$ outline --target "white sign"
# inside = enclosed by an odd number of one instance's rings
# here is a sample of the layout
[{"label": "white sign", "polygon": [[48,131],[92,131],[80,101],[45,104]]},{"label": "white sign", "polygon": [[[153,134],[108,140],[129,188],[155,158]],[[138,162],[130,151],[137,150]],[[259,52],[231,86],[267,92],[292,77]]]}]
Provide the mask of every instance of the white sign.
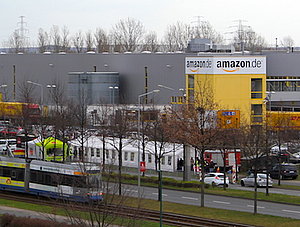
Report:
[{"label": "white sign", "polygon": [[186,57],[185,66],[185,73],[188,74],[227,74],[225,75],[232,74],[266,74],[266,56],[224,56],[222,57]]}]

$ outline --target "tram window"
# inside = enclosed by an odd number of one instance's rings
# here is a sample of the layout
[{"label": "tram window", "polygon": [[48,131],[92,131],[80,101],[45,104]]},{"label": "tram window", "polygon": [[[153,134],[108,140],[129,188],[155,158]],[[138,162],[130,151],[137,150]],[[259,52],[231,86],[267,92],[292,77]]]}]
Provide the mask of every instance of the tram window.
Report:
[{"label": "tram window", "polygon": [[11,173],[11,178],[16,179],[17,178],[17,174],[15,170],[12,170]]},{"label": "tram window", "polygon": [[45,174],[45,184],[47,185],[51,185],[51,176],[49,174]]},{"label": "tram window", "polygon": [[37,183],[42,183],[43,185],[44,181],[44,174],[40,172],[38,175],[37,173],[38,179]]},{"label": "tram window", "polygon": [[63,176],[62,179],[58,179],[59,184],[70,186],[76,185],[76,179],[73,179],[72,176]]},{"label": "tram window", "polygon": [[11,176],[11,172],[10,169],[4,168],[3,169],[3,176],[6,177],[10,177]]},{"label": "tram window", "polygon": [[4,175],[3,174],[3,167],[0,167],[0,176]]},{"label": "tram window", "polygon": [[18,171],[17,174],[17,180],[21,180],[19,181],[24,180],[24,170],[22,169]]},{"label": "tram window", "polygon": [[30,176],[30,181],[36,183],[37,181],[37,173],[35,171],[31,171]]}]

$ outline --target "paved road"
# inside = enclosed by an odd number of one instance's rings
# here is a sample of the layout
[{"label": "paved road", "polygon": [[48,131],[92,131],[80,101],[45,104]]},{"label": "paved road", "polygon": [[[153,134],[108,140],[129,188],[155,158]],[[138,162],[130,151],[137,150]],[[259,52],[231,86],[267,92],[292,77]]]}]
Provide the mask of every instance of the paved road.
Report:
[{"label": "paved road", "polygon": [[[205,206],[215,208],[232,210],[243,211],[252,213],[254,209],[253,202],[252,200],[246,199],[233,198],[229,197],[213,195],[205,195]],[[291,205],[269,202],[264,202],[258,201],[258,213],[271,215],[278,216],[300,219],[300,206],[295,205]],[[173,202],[190,205],[200,205],[200,193],[188,192],[163,189],[163,200],[166,201]],[[144,198],[153,199],[157,200],[158,196],[158,192],[157,188],[142,187],[142,197]],[[137,196],[137,190],[136,186],[125,186],[125,190],[130,193],[131,196]]]},{"label": "paved road", "polygon": [[[281,189],[275,188],[269,188],[269,193],[281,194],[297,196],[300,196],[300,191],[298,190]],[[248,191],[254,191],[254,187],[243,187],[237,184],[230,184],[229,187],[231,189],[243,190]],[[266,192],[266,188],[258,188],[258,191],[261,192],[265,193]],[[273,185],[275,185],[274,183]]]}]

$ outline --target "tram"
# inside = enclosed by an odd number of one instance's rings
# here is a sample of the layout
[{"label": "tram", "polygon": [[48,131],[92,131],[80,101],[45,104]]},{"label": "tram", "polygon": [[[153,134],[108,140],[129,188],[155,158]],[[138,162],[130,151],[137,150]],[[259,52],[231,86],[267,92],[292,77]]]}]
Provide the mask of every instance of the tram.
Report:
[{"label": "tram", "polygon": [[100,201],[103,199],[102,186],[100,167],[96,165],[81,163],[64,164],[37,160],[4,157],[0,156],[0,190],[4,190],[21,192],[54,198],[63,199],[67,199],[73,201],[85,202],[92,201]]}]

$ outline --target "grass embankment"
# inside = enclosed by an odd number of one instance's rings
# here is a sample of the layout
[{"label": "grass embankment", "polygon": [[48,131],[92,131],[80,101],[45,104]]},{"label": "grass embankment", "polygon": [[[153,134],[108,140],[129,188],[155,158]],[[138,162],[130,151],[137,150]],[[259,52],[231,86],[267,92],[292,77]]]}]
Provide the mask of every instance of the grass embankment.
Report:
[{"label": "grass embankment", "polygon": [[[168,202],[163,202],[163,212],[169,212],[195,216],[219,220],[228,221],[236,223],[242,223],[252,225],[271,227],[283,227],[287,226],[292,227],[296,227],[300,226],[300,220],[298,220],[287,218],[258,214],[255,215],[250,213],[244,212],[235,211],[219,209],[211,208],[187,205],[180,204]],[[30,210],[38,212],[49,213],[59,215],[66,215],[66,211],[61,208],[55,208],[47,206],[36,205],[22,202],[18,202],[0,199],[0,204],[6,206],[14,207],[22,209]],[[154,200],[145,199],[141,201],[140,206],[143,208],[155,210],[159,210],[159,202]],[[143,221],[135,221],[136,226],[151,227],[156,227],[160,224],[151,222]],[[126,204],[126,205],[135,207],[139,204],[138,199],[134,198],[130,198]],[[125,224],[127,220],[121,219],[119,220],[115,220],[114,224]],[[89,217],[88,213],[81,213],[81,217]],[[166,227],[168,225],[163,225]]]},{"label": "grass embankment", "polygon": [[[181,190],[195,192],[200,192],[200,185],[199,181],[191,181],[185,182],[176,180],[172,178],[163,178],[163,188],[168,189]],[[205,193],[211,194],[228,196],[252,199],[254,198],[254,191],[249,191],[233,189],[226,188],[226,191],[222,188],[218,187],[212,187],[209,185],[205,185]],[[282,194],[270,193],[268,197],[264,192],[258,192],[256,197],[260,200],[275,202],[288,203],[293,204],[300,205],[300,196],[295,196]],[[158,177],[141,177],[141,185],[146,186],[154,187],[158,187]],[[137,177],[132,175],[123,174],[122,182],[126,184],[137,184]],[[110,175],[110,179],[116,179],[117,175],[114,174]],[[295,189],[299,186],[295,186],[293,188]],[[281,186],[282,189],[285,186]]]}]

